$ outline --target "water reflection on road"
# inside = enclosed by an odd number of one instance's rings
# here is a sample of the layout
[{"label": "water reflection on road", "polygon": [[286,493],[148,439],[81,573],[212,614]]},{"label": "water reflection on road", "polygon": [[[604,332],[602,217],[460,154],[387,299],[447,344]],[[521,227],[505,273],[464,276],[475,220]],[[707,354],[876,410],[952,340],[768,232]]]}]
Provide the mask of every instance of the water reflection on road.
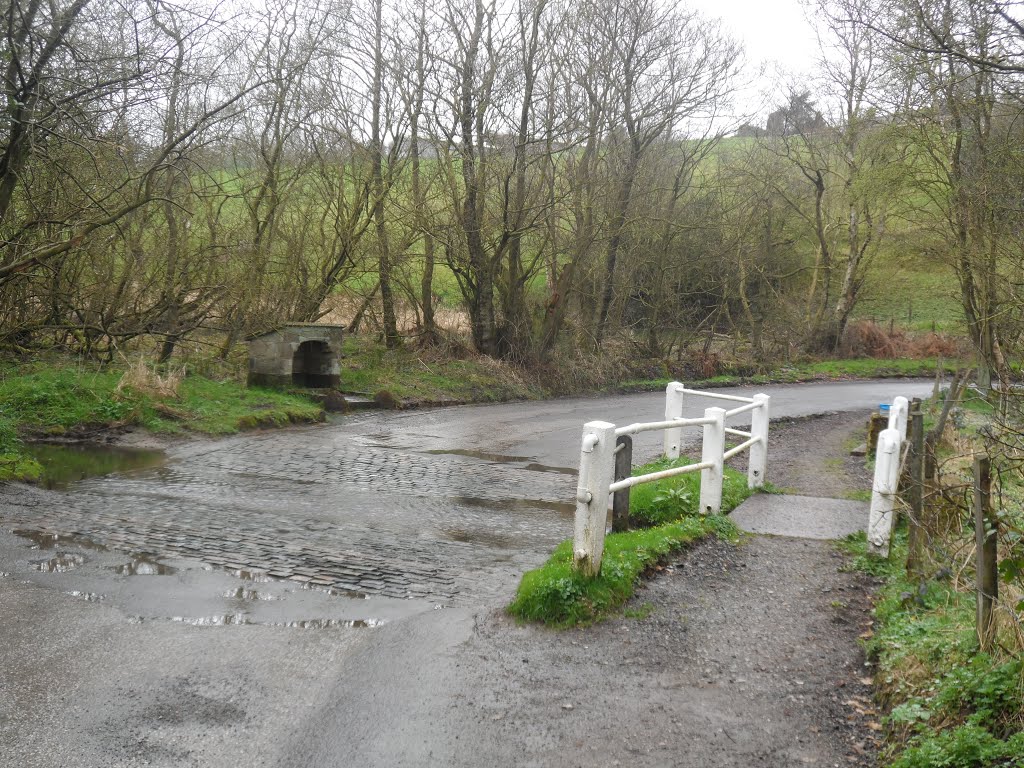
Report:
[{"label": "water reflection on road", "polygon": [[[279,581],[329,594],[423,601],[438,605],[509,595],[520,572],[541,562],[554,545],[571,534],[576,465],[581,424],[598,417],[618,423],[661,418],[662,396],[658,394],[353,415],[322,426],[246,434],[222,440],[199,440],[173,447],[167,456],[136,456],[130,470],[82,479],[65,490],[5,489],[0,506],[0,520],[8,530],[17,528],[59,541],[93,542],[137,557],[114,565],[122,575],[170,576],[168,558],[178,558],[260,581]],[[930,382],[860,382],[773,388],[773,417],[863,408],[898,394],[915,395],[930,389]],[[635,461],[643,461],[658,452],[659,436],[641,434],[635,445]],[[60,449],[75,457],[75,465],[88,464],[87,451]],[[70,560],[53,564],[53,573],[79,567]],[[690,405],[698,410],[708,403],[696,401]]]}]

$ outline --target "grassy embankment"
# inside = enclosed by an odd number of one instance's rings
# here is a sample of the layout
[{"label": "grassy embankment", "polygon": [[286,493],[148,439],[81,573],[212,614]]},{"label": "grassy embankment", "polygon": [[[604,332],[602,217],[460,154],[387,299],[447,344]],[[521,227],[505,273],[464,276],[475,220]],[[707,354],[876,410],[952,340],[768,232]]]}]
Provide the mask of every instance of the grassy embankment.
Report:
[{"label": "grassy embankment", "polygon": [[[698,511],[700,473],[692,473],[638,486],[631,490],[630,521],[638,529],[607,535],[600,574],[594,578],[583,577],[572,567],[572,541],[568,540],[559,545],[545,564],[523,575],[515,600],[508,607],[509,613],[522,620],[538,622],[558,628],[589,624],[600,620],[624,604],[632,595],[639,580],[668,554],[709,535],[735,540],[740,532],[725,515],[750,495],[745,474],[726,468],[723,486],[722,515],[702,516]],[[640,475],[690,463],[684,458],[674,462],[663,459],[635,468],[633,474]]]},{"label": "grassy embankment", "polygon": [[865,641],[866,652],[877,664],[875,679],[877,698],[888,713],[882,764],[890,768],[977,768],[1024,765],[1024,703],[1021,659],[1001,649],[990,654],[979,651],[975,627],[975,595],[955,589],[948,575],[921,582],[908,578],[902,563],[906,560],[906,535],[898,532],[890,559],[884,561],[867,554],[864,534],[858,534],[839,544],[852,558],[850,566],[884,578],[884,584],[876,601],[874,631]]},{"label": "grassy embankment", "polygon": [[[875,683],[878,702],[886,713],[882,764],[890,768],[981,768],[1024,765],[1024,654],[1019,623],[1024,607],[1014,551],[1019,555],[1019,534],[1024,524],[1024,478],[1009,466],[1001,473],[997,501],[1002,528],[1000,598],[1005,601],[992,651],[982,652],[977,636],[974,585],[974,525],[963,506],[952,504],[965,496],[960,485],[971,477],[970,467],[978,439],[993,417],[994,407],[977,393],[968,392],[938,451],[949,496],[948,501],[929,509],[929,542],[923,557],[923,575],[912,576],[906,571],[907,550],[906,531],[898,530],[888,560],[868,555],[863,533],[839,544],[851,558],[851,567],[882,577],[883,585],[876,600],[874,630],[865,640],[866,652],[876,663]],[[935,409],[926,408],[926,428],[933,426]]]},{"label": "grassy embankment", "polygon": [[[915,377],[933,377],[941,366],[944,374],[951,374],[963,365],[961,361],[930,357],[921,359],[890,359],[868,358],[826,360],[778,366],[763,374],[747,375],[724,374],[707,379],[685,382],[704,386],[727,386],[863,379]],[[674,379],[665,377],[645,380],[630,380],[614,385],[612,389],[632,391],[649,390],[665,386]]]},{"label": "grassy embankment", "polygon": [[426,354],[409,349],[389,350],[368,337],[349,336],[344,340],[341,365],[341,387],[343,391],[376,395],[383,392],[389,393],[398,403],[413,405],[461,402],[492,402],[519,399],[535,399],[550,394],[538,381],[517,368],[484,356],[446,357],[438,353]]},{"label": "grassy embankment", "polygon": [[[238,366],[218,367],[205,360],[188,361],[188,368],[207,371],[209,376],[185,375],[172,393],[162,393],[146,386],[119,385],[127,369],[123,366],[99,367],[59,357],[46,357],[30,362],[0,364],[0,480],[30,479],[38,475],[39,465],[18,449],[23,439],[82,437],[99,430],[136,425],[157,433],[197,432],[221,435],[243,429],[317,420],[323,416],[320,407],[301,395],[243,386]],[[405,406],[437,403],[506,401],[575,393],[552,387],[539,376],[482,356],[445,357],[436,353],[428,355],[410,349],[390,351],[366,337],[349,337],[344,346],[342,365],[342,388],[346,391],[390,395],[385,401]],[[938,361],[866,360],[822,362],[784,368],[757,377],[721,376],[702,382],[690,380],[687,384],[715,386],[894,375],[931,375]],[[664,387],[671,377],[611,383],[608,390],[652,391]]]},{"label": "grassy embankment", "polygon": [[257,388],[248,389],[234,381],[217,382],[200,376],[188,376],[163,391],[141,384],[138,377],[125,376],[126,369],[98,369],[61,360],[34,363],[0,368],[0,481],[16,479],[30,480],[39,476],[41,467],[22,450],[24,439],[51,439],[79,437],[128,426],[141,426],[153,432],[168,434],[192,431],[213,434],[225,434],[251,428],[321,420],[321,406],[299,395]]}]

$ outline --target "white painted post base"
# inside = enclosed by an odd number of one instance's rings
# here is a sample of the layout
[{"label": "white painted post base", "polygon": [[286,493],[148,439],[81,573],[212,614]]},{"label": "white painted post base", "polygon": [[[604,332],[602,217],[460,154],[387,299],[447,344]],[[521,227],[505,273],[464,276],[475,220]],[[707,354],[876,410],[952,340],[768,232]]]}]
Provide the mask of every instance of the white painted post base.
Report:
[{"label": "white painted post base", "polygon": [[614,474],[615,425],[601,421],[595,421],[584,424],[576,501],[573,546],[573,559],[575,569],[591,577],[598,575],[600,571],[610,496],[609,490]]},{"label": "white painted post base", "polygon": [[893,523],[895,499],[898,480],[901,441],[898,429],[890,428],[880,432],[877,445],[875,469],[867,535],[868,552],[888,558]]},{"label": "white painted post base", "polygon": [[901,444],[906,440],[909,418],[909,401],[906,397],[900,396],[896,396],[890,408],[888,428],[898,430]]},{"label": "white painted post base", "polygon": [[[666,388],[665,421],[669,421],[682,417],[684,400],[683,384],[679,382],[670,382]],[[682,428],[677,427],[664,430],[664,454],[668,459],[679,459],[682,434]]]},{"label": "white painted post base", "polygon": [[704,425],[703,435],[702,462],[712,465],[701,470],[700,495],[700,513],[705,514],[718,514],[721,510],[725,441],[725,408],[713,407],[704,410],[704,417],[715,421]]},{"label": "white painted post base", "polygon": [[757,438],[759,442],[752,444],[749,450],[748,467],[748,488],[753,489],[762,487],[766,481],[766,475],[768,448],[768,441],[770,414],[770,397],[765,394],[755,394],[753,400],[761,405],[751,412],[751,438]]}]

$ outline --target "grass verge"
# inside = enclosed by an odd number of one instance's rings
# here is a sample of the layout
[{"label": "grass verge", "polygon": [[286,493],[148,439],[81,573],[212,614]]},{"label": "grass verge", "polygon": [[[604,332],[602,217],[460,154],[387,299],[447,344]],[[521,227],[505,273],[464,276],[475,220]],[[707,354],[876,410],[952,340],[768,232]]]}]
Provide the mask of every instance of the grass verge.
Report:
[{"label": "grass verge", "polygon": [[[667,524],[699,513],[700,472],[693,472],[634,487],[630,494],[630,522],[635,527],[648,527]],[[723,479],[722,508],[724,513],[730,512],[752,493],[747,486],[747,476],[726,466]],[[633,476],[641,475],[692,464],[693,460],[685,456],[675,460],[662,458],[633,469]]]},{"label": "grass verge", "polygon": [[110,369],[100,370],[63,362],[50,361],[0,370],[0,481],[38,479],[41,467],[20,449],[24,438],[61,438],[87,436],[95,432],[129,426],[142,426],[156,433],[178,433],[193,431],[211,434],[226,434],[249,428],[321,420],[323,411],[319,405],[301,396],[270,390],[250,388],[232,381],[219,382],[196,376],[184,377],[173,392],[150,391],[144,386],[119,386],[125,371]]},{"label": "grass verge", "polygon": [[[856,358],[818,361],[777,367],[763,374],[745,375],[721,375],[701,380],[686,380],[687,386],[706,387],[751,385],[868,379],[934,377],[941,364],[943,372],[950,375],[957,370],[959,361],[939,358],[904,359]],[[639,380],[625,381],[611,389],[622,391],[646,391],[662,388],[673,379],[665,378],[645,381]]]},{"label": "grass verge", "polygon": [[350,336],[344,341],[341,371],[341,387],[344,391],[363,393],[374,396],[387,392],[393,400],[403,403],[422,404],[465,402],[492,402],[541,398],[547,394],[540,386],[527,380],[515,367],[487,357],[465,353],[460,357],[448,357],[438,350],[418,352],[411,348],[388,350],[368,337]]},{"label": "grass verge", "polygon": [[[625,603],[632,595],[639,579],[666,555],[708,535],[736,539],[740,532],[725,515],[752,493],[746,487],[746,477],[739,472],[727,468],[723,491],[723,515],[700,516],[697,510],[699,499],[699,474],[688,474],[635,487],[631,494],[631,521],[651,526],[606,536],[601,571],[596,578],[588,578],[574,571],[572,560],[572,540],[562,542],[543,566],[524,574],[514,600],[507,608],[510,614],[522,620],[542,623],[557,628],[585,625],[600,620]],[[633,474],[640,475],[689,463],[688,458],[674,461],[661,460],[635,468]]]},{"label": "grass verge", "polygon": [[1024,670],[1021,659],[1000,650],[990,654],[979,651],[974,625],[974,595],[956,591],[946,577],[917,582],[908,579],[902,565],[906,555],[905,535],[897,535],[890,560],[878,559],[868,554],[863,533],[840,542],[839,547],[850,556],[850,567],[879,576],[885,581],[875,606],[875,633],[864,642],[868,656],[877,662],[876,695],[887,711],[883,764],[892,768],[985,768],[989,766],[1024,766]]}]

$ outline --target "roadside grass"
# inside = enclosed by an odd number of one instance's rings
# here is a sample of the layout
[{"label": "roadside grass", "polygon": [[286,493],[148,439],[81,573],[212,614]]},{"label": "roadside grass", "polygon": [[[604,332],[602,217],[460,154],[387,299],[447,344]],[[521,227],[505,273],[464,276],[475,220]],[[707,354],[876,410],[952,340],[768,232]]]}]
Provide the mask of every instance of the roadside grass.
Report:
[{"label": "roadside grass", "polygon": [[209,434],[226,434],[249,428],[322,420],[322,408],[302,395],[250,387],[231,381],[219,382],[196,376],[186,376],[179,383],[175,394],[155,392],[126,385],[117,391],[125,370],[110,368],[102,369],[52,360],[18,368],[7,365],[0,369],[0,481],[38,479],[41,469],[39,464],[21,450],[23,439],[52,439],[81,437],[97,431],[128,426],[141,426],[158,433],[202,432]]},{"label": "roadside grass", "polygon": [[[943,372],[947,374],[955,373],[959,361],[932,357],[917,359],[853,358],[807,362],[777,367],[764,374],[744,375],[725,374],[705,379],[686,380],[687,385],[701,387],[750,385],[781,383],[796,383],[816,381],[837,381],[855,379],[934,377],[941,365]],[[640,390],[652,390],[666,386],[672,379],[661,378],[650,380],[628,380],[608,389],[629,391]]]},{"label": "roadside grass", "polygon": [[[694,472],[636,486],[630,490],[630,521],[633,526],[645,528],[675,522],[684,517],[699,514],[700,472]],[[731,511],[752,494],[748,488],[746,475],[726,466],[723,479],[722,508],[724,513]],[[635,468],[631,474],[637,476],[693,464],[694,460],[687,457],[681,457],[675,460],[661,458]]]},{"label": "roadside grass", "polygon": [[572,540],[567,540],[557,547],[545,565],[524,574],[515,599],[508,607],[509,613],[520,620],[538,622],[556,628],[565,628],[593,623],[605,617],[631,597],[638,579],[664,556],[686,545],[712,534],[731,539],[738,537],[738,530],[727,517],[717,515],[704,517],[689,517],[674,523],[606,536],[601,573],[595,578],[585,578],[572,568]]},{"label": "roadside grass", "polygon": [[423,403],[506,401],[516,399],[536,399],[546,394],[544,390],[521,375],[512,367],[483,356],[445,357],[436,353],[418,352],[410,348],[388,350],[369,337],[348,336],[343,345],[341,367],[341,389],[347,392],[363,393],[373,396],[384,391],[400,403],[404,401]]},{"label": "roadside grass", "polygon": [[974,595],[956,590],[947,576],[917,581],[908,578],[902,565],[906,555],[906,534],[898,531],[889,560],[868,554],[863,532],[838,543],[838,547],[849,556],[849,568],[864,571],[884,580],[874,611],[876,621],[873,634],[864,641],[867,654],[878,664],[875,677],[876,695],[887,711],[883,764],[892,768],[977,768],[1024,765],[1024,661],[1000,648],[991,654],[980,652],[974,626]]},{"label": "roadside grass", "polygon": [[228,434],[248,429],[283,426],[292,423],[309,423],[323,420],[323,411],[320,405],[302,395],[266,388],[244,386],[231,381],[217,381],[192,375],[182,381],[177,401],[162,402],[143,397],[141,424],[154,432],[175,432],[191,431],[213,434]]},{"label": "roadside grass", "polygon": [[[740,532],[726,515],[751,494],[742,473],[726,468],[721,515],[702,516],[698,513],[699,495],[699,473],[688,474],[632,488],[630,508],[632,522],[649,526],[626,532],[607,534],[600,574],[589,579],[573,569],[571,539],[562,542],[543,566],[524,574],[514,599],[507,611],[520,620],[542,623],[555,628],[567,628],[599,621],[624,604],[632,595],[638,580],[668,554],[709,535],[735,541]],[[689,459],[682,458],[674,461],[664,459],[634,468],[633,475],[640,475],[690,463]]]}]

